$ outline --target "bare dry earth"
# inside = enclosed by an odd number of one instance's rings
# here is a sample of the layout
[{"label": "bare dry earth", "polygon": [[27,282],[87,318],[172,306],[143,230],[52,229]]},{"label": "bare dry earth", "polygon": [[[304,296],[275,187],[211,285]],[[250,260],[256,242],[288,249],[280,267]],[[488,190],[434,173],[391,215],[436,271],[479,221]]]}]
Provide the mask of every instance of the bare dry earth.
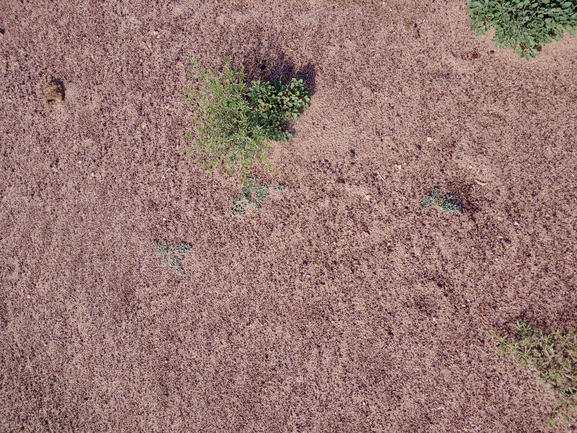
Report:
[{"label": "bare dry earth", "polygon": [[[0,431],[5,432],[246,432],[544,432],[554,399],[528,372],[497,356],[490,331],[504,332],[521,317],[551,329],[575,326],[576,291],[577,37],[546,46],[538,58],[528,62],[469,32],[464,1],[365,2],[25,1],[0,2],[0,334]],[[263,180],[284,182],[286,190],[272,193],[259,213],[252,208],[237,218],[228,212],[241,183],[216,172],[205,172],[183,153],[192,112],[182,101],[188,55],[216,68],[225,54],[253,78],[304,76],[312,94],[311,107],[294,126],[295,137],[270,155],[279,172],[258,172]],[[183,261],[184,278],[162,264],[151,243],[155,238],[194,245]],[[421,199],[436,186],[459,195],[465,210],[456,215],[420,209]],[[43,105],[43,87],[55,78],[63,82],[66,97],[51,110]],[[571,431],[571,425],[561,421],[553,431]]]}]

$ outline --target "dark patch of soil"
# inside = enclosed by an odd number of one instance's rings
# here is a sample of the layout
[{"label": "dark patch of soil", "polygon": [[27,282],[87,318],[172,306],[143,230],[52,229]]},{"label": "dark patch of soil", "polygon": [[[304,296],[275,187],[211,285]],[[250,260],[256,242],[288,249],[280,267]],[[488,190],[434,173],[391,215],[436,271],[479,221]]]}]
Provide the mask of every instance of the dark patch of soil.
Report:
[{"label": "dark patch of soil", "polygon": [[65,96],[65,91],[63,83],[59,80],[54,80],[45,86],[43,90],[43,102],[45,107],[50,110],[54,108],[58,104],[64,100]]}]

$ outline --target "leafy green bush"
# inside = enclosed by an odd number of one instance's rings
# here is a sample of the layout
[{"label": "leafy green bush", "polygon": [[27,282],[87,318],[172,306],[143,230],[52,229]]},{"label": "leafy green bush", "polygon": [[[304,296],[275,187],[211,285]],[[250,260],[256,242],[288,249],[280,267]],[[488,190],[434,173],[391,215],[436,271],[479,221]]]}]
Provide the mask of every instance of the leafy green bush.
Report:
[{"label": "leafy green bush", "polygon": [[278,79],[272,83],[268,82],[252,81],[248,94],[248,98],[252,109],[252,123],[264,129],[267,139],[286,142],[292,135],[285,130],[285,123],[290,120],[296,121],[302,111],[308,107],[310,101],[308,97],[308,93],[302,78],[295,78],[287,85],[283,85]]},{"label": "leafy green bush", "polygon": [[286,130],[286,122],[296,120],[304,109],[308,108],[310,101],[302,79],[296,77],[287,85],[282,85],[278,80],[273,83],[253,81],[248,90],[244,82],[245,78],[243,70],[232,70],[230,59],[224,58],[222,72],[218,73],[199,67],[197,62],[191,62],[193,69],[188,74],[196,78],[196,86],[185,89],[184,99],[195,108],[193,123],[196,128],[195,144],[186,151],[195,154],[198,160],[208,169],[218,166],[230,174],[235,174],[246,180],[250,168],[258,161],[266,162],[266,152],[270,147],[269,140],[286,141],[291,136]]},{"label": "leafy green bush", "polygon": [[512,49],[522,57],[529,59],[538,55],[541,45],[561,39],[565,31],[574,34],[577,27],[577,2],[561,0],[468,0],[468,10],[471,20],[471,29],[480,34],[484,34],[491,28],[495,28],[495,35],[493,39],[499,47],[507,47]]},{"label": "leafy green bush", "polygon": [[455,203],[454,198],[451,194],[446,195],[442,200],[440,197],[440,188],[435,187],[430,194],[425,194],[421,208],[424,209],[430,206],[434,207],[441,212],[459,212],[460,208],[459,208],[458,204]]},{"label": "leafy green bush", "polygon": [[568,409],[575,406],[577,394],[577,330],[573,329],[565,333],[558,331],[546,332],[536,328],[523,321],[516,324],[517,335],[510,337],[500,337],[493,333],[493,337],[496,339],[500,356],[510,355],[516,362],[537,372],[541,381],[545,384],[550,386],[559,399],[554,408],[555,413],[548,423],[553,424],[560,414],[566,415]]}]

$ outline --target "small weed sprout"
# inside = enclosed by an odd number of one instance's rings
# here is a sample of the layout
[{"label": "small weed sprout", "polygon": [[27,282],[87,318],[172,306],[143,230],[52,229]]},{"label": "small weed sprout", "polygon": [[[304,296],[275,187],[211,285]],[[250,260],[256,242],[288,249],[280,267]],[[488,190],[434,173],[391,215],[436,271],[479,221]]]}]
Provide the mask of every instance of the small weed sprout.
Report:
[{"label": "small weed sprout", "polygon": [[522,57],[529,59],[538,55],[542,45],[562,38],[565,31],[573,35],[577,27],[577,2],[562,0],[468,0],[468,12],[470,16],[471,29],[478,34],[484,34],[491,28],[495,28],[495,35],[493,40],[500,47],[507,47],[512,49]]},{"label": "small weed sprout", "polygon": [[[267,197],[269,193],[270,183],[259,183],[257,178],[248,178],[243,185],[240,194],[232,200],[232,207],[230,213],[233,215],[237,215],[242,214],[248,204],[254,204],[258,210],[261,208],[263,202]],[[274,189],[281,191],[286,187],[278,182],[274,187]]]},{"label": "small weed sprout", "polygon": [[435,187],[430,194],[425,194],[421,208],[424,209],[431,206],[435,208],[441,212],[459,212],[460,210],[459,206],[455,203],[454,198],[451,194],[446,195],[442,200],[440,197],[440,188]]},{"label": "small weed sprout", "polygon": [[548,421],[548,425],[553,425],[561,414],[567,418],[567,410],[575,406],[577,394],[577,330],[572,329],[565,333],[557,330],[547,333],[530,325],[526,321],[516,323],[517,336],[511,337],[502,337],[493,332],[492,336],[496,341],[500,357],[511,356],[516,362],[537,372],[540,381],[550,387],[559,400],[553,408],[554,414]]},{"label": "small weed sprout", "polygon": [[179,275],[183,276],[185,272],[181,265],[181,256],[191,250],[191,245],[184,243],[180,244],[176,244],[170,247],[169,247],[165,239],[161,242],[153,241],[153,244],[157,251],[161,255],[163,264],[168,264],[177,271]]},{"label": "small weed sprout", "polygon": [[[245,83],[245,75],[243,70],[232,70],[230,59],[224,58],[222,72],[219,73],[201,68],[196,61],[191,61],[192,69],[188,74],[196,79],[195,86],[185,89],[184,99],[194,108],[193,123],[196,130],[194,144],[186,151],[195,155],[198,162],[202,163],[207,170],[219,166],[223,171],[246,180],[250,169],[259,161],[268,165],[266,158],[266,152],[270,147],[269,141],[286,141],[291,137],[286,128],[287,122],[296,120],[304,109],[308,108],[310,100],[302,78],[294,78],[285,86],[278,80],[271,83],[267,82],[253,81],[248,89]],[[193,138],[190,132],[186,137]]]}]

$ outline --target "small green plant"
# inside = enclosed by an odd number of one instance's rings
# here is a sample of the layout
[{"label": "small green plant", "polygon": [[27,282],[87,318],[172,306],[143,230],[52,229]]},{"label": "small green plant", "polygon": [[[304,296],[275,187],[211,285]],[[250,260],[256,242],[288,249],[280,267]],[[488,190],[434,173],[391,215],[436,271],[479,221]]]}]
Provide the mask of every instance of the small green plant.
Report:
[{"label": "small green plant", "polygon": [[161,242],[153,241],[153,244],[157,251],[161,255],[163,264],[168,264],[177,271],[179,275],[183,276],[185,272],[181,265],[181,256],[191,250],[191,245],[184,243],[180,244],[176,244],[170,247],[169,247],[165,239]]},{"label": "small green plant", "polygon": [[572,329],[565,333],[558,330],[547,333],[530,325],[524,321],[516,323],[517,335],[510,337],[501,337],[494,333],[492,334],[497,343],[500,357],[510,356],[521,365],[532,369],[537,372],[540,381],[549,386],[558,398],[558,402],[554,405],[554,415],[548,420],[548,424],[553,425],[561,414],[567,417],[567,410],[575,406],[577,394],[577,331]]},{"label": "small green plant", "polygon": [[511,48],[522,57],[529,59],[538,55],[542,45],[562,38],[565,31],[574,34],[577,27],[577,2],[561,0],[468,0],[468,12],[470,16],[471,29],[478,34],[484,34],[491,28],[495,28],[495,35],[493,40],[501,48],[506,47]]},{"label": "small green plant", "polygon": [[[232,207],[230,213],[236,215],[242,214],[248,204],[254,204],[259,210],[261,207],[263,202],[269,194],[270,183],[259,183],[257,178],[248,178],[243,185],[240,194],[232,199]],[[281,191],[286,187],[278,182],[274,187],[274,189]]]},{"label": "small green plant", "polygon": [[[269,141],[286,141],[291,136],[286,129],[287,122],[296,120],[304,109],[308,108],[310,100],[302,78],[294,78],[286,86],[277,81],[272,83],[253,81],[248,89],[245,83],[245,75],[243,70],[232,70],[230,59],[224,58],[222,72],[219,73],[199,67],[197,61],[191,61],[192,69],[188,74],[196,79],[195,87],[186,88],[184,98],[194,109],[193,124],[196,130],[195,142],[186,152],[194,154],[207,170],[217,166],[226,172],[246,179],[251,167],[258,161],[266,163],[266,152],[270,147]],[[187,135],[192,139],[192,134]]]},{"label": "small green plant", "polygon": [[425,194],[421,208],[424,209],[430,206],[435,208],[441,212],[459,212],[460,208],[459,208],[458,204],[455,203],[454,198],[451,194],[446,195],[442,200],[440,197],[440,188],[435,187],[430,194]]},{"label": "small green plant", "polygon": [[283,85],[278,79],[271,83],[267,82],[253,81],[247,95],[251,107],[252,123],[265,131],[267,139],[275,141],[280,141],[285,142],[292,136],[285,128],[287,121],[296,121],[304,109],[308,108],[310,100],[302,78],[293,78],[288,85]]}]

